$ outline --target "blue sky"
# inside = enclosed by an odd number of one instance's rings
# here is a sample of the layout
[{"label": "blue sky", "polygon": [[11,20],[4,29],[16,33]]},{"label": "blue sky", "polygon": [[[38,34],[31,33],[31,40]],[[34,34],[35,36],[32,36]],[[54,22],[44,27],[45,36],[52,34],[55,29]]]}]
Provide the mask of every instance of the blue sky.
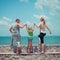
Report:
[{"label": "blue sky", "polygon": [[[17,17],[18,18],[22,21],[21,22],[22,25],[27,22],[31,22],[29,23],[33,25],[33,24],[35,21],[38,25],[40,21],[40,17],[43,16],[45,19],[47,24],[51,30],[52,31],[52,35],[60,35],[60,0],[0,0],[0,36],[10,36],[11,35],[9,31],[9,29],[10,25],[14,23]],[[26,36],[27,35],[26,28],[24,28],[20,30],[22,36]],[[35,34],[37,36],[39,33],[39,29],[35,28],[34,32],[34,36]],[[49,33],[47,29],[46,32],[47,30],[47,35],[49,35]]]}]

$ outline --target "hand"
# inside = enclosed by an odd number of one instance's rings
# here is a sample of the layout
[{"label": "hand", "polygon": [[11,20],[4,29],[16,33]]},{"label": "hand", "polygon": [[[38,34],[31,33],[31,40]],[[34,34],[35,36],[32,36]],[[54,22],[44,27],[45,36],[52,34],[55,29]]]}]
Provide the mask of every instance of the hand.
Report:
[{"label": "hand", "polygon": [[12,31],[9,32],[12,33]]},{"label": "hand", "polygon": [[36,25],[36,23],[33,24]]},{"label": "hand", "polygon": [[27,23],[23,24],[26,26],[27,26]]}]

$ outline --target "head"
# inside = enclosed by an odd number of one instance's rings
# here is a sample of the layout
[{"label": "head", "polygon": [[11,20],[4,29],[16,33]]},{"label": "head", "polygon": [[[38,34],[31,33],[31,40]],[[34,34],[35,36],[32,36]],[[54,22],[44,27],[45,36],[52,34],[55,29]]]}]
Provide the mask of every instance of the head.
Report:
[{"label": "head", "polygon": [[44,17],[41,17],[40,21],[43,22],[44,26],[46,23]]},{"label": "head", "polygon": [[32,27],[28,26],[28,30],[32,30]]},{"label": "head", "polygon": [[20,23],[20,20],[18,19],[15,20],[17,21],[15,22]]}]

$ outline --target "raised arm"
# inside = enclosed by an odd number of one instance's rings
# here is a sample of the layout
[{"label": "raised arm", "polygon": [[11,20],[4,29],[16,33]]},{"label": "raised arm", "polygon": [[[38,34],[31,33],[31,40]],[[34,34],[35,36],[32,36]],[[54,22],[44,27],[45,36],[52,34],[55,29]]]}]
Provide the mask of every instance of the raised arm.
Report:
[{"label": "raised arm", "polygon": [[45,26],[48,30],[51,35],[52,33],[50,29],[46,24]]},{"label": "raised arm", "polygon": [[26,28],[28,31],[28,25],[26,23]]},{"label": "raised arm", "polygon": [[34,28],[32,26],[31,30],[34,31]]},{"label": "raised arm", "polygon": [[33,32],[35,28],[35,27],[34,25],[32,28]]},{"label": "raised arm", "polygon": [[40,24],[37,25],[35,22],[34,24],[38,29],[40,26]]},{"label": "raised arm", "polygon": [[22,24],[18,24],[16,25],[20,28],[24,28],[26,25],[27,24],[21,25]]}]

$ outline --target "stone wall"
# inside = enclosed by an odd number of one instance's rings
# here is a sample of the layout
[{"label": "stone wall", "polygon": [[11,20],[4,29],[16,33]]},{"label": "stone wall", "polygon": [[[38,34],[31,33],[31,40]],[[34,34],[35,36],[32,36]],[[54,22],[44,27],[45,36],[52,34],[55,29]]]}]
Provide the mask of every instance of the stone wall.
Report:
[{"label": "stone wall", "polygon": [[41,54],[38,46],[33,46],[34,50],[35,49],[33,53],[29,54],[27,52],[27,46],[21,46],[22,52],[20,55],[16,55],[13,51],[14,50],[9,47],[11,46],[0,46],[0,60],[60,60],[60,45],[46,45],[45,48],[45,53],[43,54]]}]

